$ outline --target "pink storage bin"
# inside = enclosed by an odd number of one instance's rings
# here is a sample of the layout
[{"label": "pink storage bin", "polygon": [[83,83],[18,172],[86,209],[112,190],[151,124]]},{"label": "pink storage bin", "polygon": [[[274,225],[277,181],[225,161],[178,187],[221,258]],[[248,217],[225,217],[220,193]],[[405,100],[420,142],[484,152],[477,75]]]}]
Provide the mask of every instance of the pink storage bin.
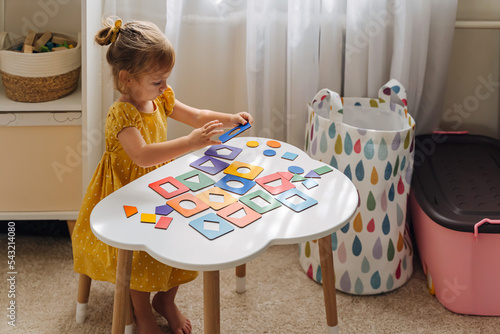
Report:
[{"label": "pink storage bin", "polygon": [[458,313],[476,315],[500,316],[500,142],[485,136],[445,134],[417,136],[413,177],[410,200],[412,223],[418,251],[423,268],[427,276],[429,289],[448,310]]}]

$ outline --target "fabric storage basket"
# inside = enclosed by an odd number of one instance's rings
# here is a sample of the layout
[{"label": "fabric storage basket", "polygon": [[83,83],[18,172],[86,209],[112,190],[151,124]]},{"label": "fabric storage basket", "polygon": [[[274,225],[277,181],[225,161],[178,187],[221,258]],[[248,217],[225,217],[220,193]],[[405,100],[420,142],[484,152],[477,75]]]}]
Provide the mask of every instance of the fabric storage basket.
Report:
[{"label": "fabric storage basket", "polygon": [[[77,44],[74,48],[66,50],[54,52],[32,53],[25,53],[13,51],[21,43],[14,43],[9,49],[5,49],[8,45],[8,36],[3,36],[0,40],[4,42],[0,46],[0,60],[0,71],[6,95],[9,99],[21,102],[43,102],[55,100],[65,96],[73,92],[77,87],[79,79],[81,63],[81,47],[80,34],[77,39]],[[70,40],[75,40],[75,38],[64,34],[56,34],[59,36],[66,37]]]},{"label": "fabric storage basket", "polygon": [[428,279],[429,290],[449,310],[458,313],[475,315],[500,316],[500,261],[498,257],[500,253],[500,141],[484,136],[464,134],[460,135],[446,133],[416,136],[415,167],[410,200],[412,223],[421,264]]},{"label": "fabric storage basket", "polygon": [[[359,198],[358,207],[352,219],[340,230],[332,234],[332,244],[335,266],[336,288],[344,292],[354,294],[376,294],[393,290],[404,284],[412,274],[413,266],[413,253],[411,241],[406,223],[407,201],[411,182],[413,155],[415,122],[407,111],[406,92],[400,83],[392,79],[380,89],[378,98],[342,98],[336,93],[325,89],[320,91],[309,105],[305,150],[311,157],[327,163],[341,171],[350,178],[358,190]],[[316,240],[300,244],[299,262],[309,277],[318,282],[322,282],[318,245]]]}]

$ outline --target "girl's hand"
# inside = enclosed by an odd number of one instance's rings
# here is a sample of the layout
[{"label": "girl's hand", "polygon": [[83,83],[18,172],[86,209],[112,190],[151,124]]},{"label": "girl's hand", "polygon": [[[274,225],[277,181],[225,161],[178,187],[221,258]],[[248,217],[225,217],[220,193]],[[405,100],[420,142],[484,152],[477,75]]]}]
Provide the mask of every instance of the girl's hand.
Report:
[{"label": "girl's hand", "polygon": [[251,115],[249,113],[245,112],[241,112],[232,116],[231,122],[236,125],[244,125],[248,122],[251,124],[253,124],[253,119]]},{"label": "girl's hand", "polygon": [[212,140],[211,137],[218,135],[225,131],[219,128],[222,128],[223,124],[217,120],[214,120],[207,123],[203,126],[194,130],[188,135],[188,139],[192,150],[196,150],[204,147],[210,145],[214,145],[219,144],[222,142]]}]

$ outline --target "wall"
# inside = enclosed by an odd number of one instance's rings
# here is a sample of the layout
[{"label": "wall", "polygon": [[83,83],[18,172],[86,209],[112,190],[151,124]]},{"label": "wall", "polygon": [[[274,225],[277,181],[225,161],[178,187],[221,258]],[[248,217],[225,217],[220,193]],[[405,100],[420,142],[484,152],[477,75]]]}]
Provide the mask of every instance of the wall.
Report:
[{"label": "wall", "polygon": [[[500,138],[499,95],[500,51],[500,29],[456,29],[453,44],[453,52],[450,65],[444,104],[444,111],[441,125],[441,129],[457,131],[465,130],[475,134],[480,134]],[[457,21],[500,21],[500,0],[459,0],[457,15]]]}]

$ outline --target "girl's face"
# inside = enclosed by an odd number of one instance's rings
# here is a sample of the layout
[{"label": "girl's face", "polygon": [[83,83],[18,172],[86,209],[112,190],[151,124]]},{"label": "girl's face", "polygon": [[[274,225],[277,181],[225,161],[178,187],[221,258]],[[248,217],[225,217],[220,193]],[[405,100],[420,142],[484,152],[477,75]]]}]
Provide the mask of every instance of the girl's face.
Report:
[{"label": "girl's face", "polygon": [[145,74],[136,79],[131,79],[129,83],[129,94],[132,99],[137,102],[144,102],[151,101],[163,93],[163,91],[167,89],[167,80],[171,72],[166,73],[162,72],[155,72],[153,73]]}]

